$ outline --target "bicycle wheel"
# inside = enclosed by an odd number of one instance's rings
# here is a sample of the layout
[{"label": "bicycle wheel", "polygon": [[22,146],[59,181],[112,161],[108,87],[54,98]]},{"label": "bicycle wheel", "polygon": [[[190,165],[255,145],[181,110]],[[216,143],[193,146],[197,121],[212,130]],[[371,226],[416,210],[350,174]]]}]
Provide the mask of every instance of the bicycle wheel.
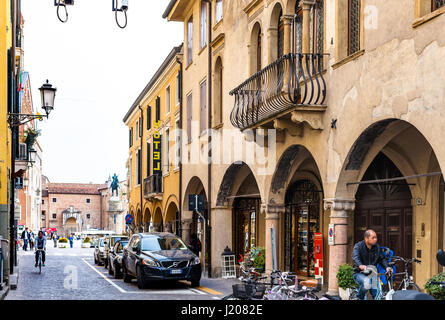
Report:
[{"label": "bicycle wheel", "polygon": [[356,288],[351,288],[350,290],[350,294],[348,300],[357,300],[358,289]]},{"label": "bicycle wheel", "polygon": [[232,295],[234,294],[230,294],[230,295],[224,297],[220,300],[242,300],[237,298],[236,298]]},{"label": "bicycle wheel", "polygon": [[414,282],[410,282],[408,285],[407,290],[415,290],[419,292],[421,292],[421,291],[418,285]]}]

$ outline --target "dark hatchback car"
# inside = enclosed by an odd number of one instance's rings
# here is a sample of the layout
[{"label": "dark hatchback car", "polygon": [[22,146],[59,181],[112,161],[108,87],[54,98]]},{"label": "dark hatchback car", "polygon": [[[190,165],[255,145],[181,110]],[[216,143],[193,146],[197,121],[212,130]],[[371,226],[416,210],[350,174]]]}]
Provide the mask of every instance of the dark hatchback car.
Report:
[{"label": "dark hatchback car", "polygon": [[114,275],[114,278],[118,279],[122,277],[122,264],[123,248],[128,244],[128,240],[126,239],[124,240],[118,240],[110,250],[108,254],[108,267],[109,273],[110,275]]},{"label": "dark hatchback car", "polygon": [[133,235],[128,244],[124,249],[122,263],[122,269],[124,282],[131,282],[131,278],[136,278],[139,289],[146,288],[150,281],[163,280],[186,280],[191,282],[192,287],[196,287],[200,285],[201,271],[201,261],[185,244],[180,238],[170,233],[139,233]]}]

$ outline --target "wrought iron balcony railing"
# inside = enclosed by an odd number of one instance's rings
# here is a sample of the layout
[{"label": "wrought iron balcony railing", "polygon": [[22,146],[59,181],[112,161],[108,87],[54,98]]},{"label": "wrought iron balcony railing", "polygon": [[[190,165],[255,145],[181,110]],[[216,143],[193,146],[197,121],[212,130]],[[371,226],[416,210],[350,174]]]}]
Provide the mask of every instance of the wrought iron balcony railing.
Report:
[{"label": "wrought iron balcony railing", "polygon": [[231,123],[236,127],[242,130],[252,127],[260,123],[272,118],[297,106],[323,106],[326,98],[326,84],[323,74],[323,57],[327,54],[313,54],[292,53],[282,56],[282,57],[252,76],[239,86],[229,93],[235,96],[235,104],[231,114]]},{"label": "wrought iron balcony railing", "polygon": [[163,193],[162,186],[162,175],[160,174],[155,174],[144,179],[144,197],[146,198],[150,198],[156,195],[162,194]]}]

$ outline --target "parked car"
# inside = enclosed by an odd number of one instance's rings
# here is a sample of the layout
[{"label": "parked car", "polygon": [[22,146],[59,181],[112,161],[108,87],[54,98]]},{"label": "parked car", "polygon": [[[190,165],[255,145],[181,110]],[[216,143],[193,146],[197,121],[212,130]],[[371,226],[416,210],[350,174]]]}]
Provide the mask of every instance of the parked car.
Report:
[{"label": "parked car", "polygon": [[107,268],[108,268],[108,263],[109,261],[108,257],[110,249],[113,248],[113,247],[117,241],[122,240],[128,240],[128,238],[127,236],[119,235],[108,235],[104,237],[104,267]]},{"label": "parked car", "polygon": [[104,238],[100,238],[95,245],[94,256],[94,263],[97,264],[102,265],[104,262]]},{"label": "parked car", "polygon": [[127,246],[123,247],[122,270],[124,282],[131,282],[132,278],[136,278],[139,289],[146,288],[150,281],[163,280],[185,280],[190,281],[192,287],[196,287],[200,285],[201,271],[201,262],[198,256],[193,253],[180,238],[173,234],[169,233],[139,233],[132,236]]},{"label": "parked car", "polygon": [[120,240],[116,241],[115,245],[111,248],[108,254],[108,267],[109,273],[110,275],[114,275],[114,278],[118,279],[122,277],[122,263],[123,249],[128,243],[128,239],[124,239],[126,240]]}]

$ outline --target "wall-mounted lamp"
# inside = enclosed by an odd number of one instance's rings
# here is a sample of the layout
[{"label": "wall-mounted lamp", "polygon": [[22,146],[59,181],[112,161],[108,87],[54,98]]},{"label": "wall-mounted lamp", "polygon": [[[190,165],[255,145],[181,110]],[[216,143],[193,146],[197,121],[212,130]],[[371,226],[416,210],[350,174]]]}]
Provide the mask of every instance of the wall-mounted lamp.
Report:
[{"label": "wall-mounted lamp", "polygon": [[[74,5],[74,0],[54,0],[54,6],[58,7],[57,8],[57,16],[60,22],[65,23],[68,21],[68,12],[66,6],[69,5]],[[63,7],[65,10],[65,19],[62,19],[60,16],[60,12],[59,14],[60,7]]]},{"label": "wall-mounted lamp", "polygon": [[[128,9],[128,0],[121,0],[120,7],[119,4],[119,0],[112,0],[112,11],[115,12],[115,19],[118,26],[123,29],[127,26],[127,15],[126,13]],[[125,20],[125,24],[123,25],[120,24],[118,20],[118,12],[123,12],[124,14]]]}]

